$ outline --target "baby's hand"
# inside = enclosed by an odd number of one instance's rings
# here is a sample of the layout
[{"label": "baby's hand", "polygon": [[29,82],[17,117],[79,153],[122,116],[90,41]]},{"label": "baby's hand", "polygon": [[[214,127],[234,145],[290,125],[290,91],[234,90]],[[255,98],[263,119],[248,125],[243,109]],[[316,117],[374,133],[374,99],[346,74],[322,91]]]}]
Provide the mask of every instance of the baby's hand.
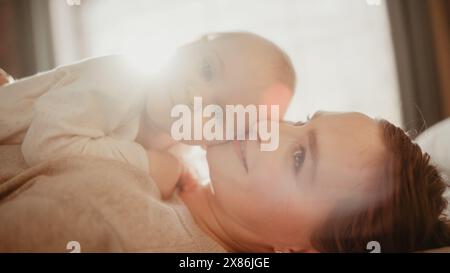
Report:
[{"label": "baby's hand", "polygon": [[167,199],[172,195],[176,188],[177,184],[184,169],[182,163],[176,158],[172,155],[166,152],[162,152],[154,150],[148,150],[147,154],[149,159],[149,174],[155,181],[160,190],[163,199]]},{"label": "baby's hand", "polygon": [[189,170],[185,170],[181,175],[179,180],[178,185],[180,192],[181,193],[185,193],[193,190],[199,185],[197,180],[192,174]]}]

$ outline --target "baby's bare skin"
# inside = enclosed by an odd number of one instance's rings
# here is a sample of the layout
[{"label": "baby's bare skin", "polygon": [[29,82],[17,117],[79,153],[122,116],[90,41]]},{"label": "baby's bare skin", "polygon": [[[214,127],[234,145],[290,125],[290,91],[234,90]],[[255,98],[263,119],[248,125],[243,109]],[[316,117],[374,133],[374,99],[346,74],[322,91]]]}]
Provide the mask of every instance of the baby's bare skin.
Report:
[{"label": "baby's bare skin", "polygon": [[185,169],[181,161],[167,151],[171,146],[176,145],[177,142],[172,139],[169,134],[158,129],[146,122],[146,115],[142,115],[140,130],[136,139],[136,142],[140,143],[143,147],[147,149],[147,154],[149,161],[149,173],[159,188],[162,199],[168,199],[172,195],[176,188],[182,174]]},{"label": "baby's bare skin", "polygon": [[180,177],[183,172],[184,168],[180,161],[172,155],[170,153],[153,150],[148,150],[147,154],[150,162],[149,167],[149,173],[152,177],[158,186],[160,190],[162,199],[166,199],[170,197],[174,191],[178,183]]}]

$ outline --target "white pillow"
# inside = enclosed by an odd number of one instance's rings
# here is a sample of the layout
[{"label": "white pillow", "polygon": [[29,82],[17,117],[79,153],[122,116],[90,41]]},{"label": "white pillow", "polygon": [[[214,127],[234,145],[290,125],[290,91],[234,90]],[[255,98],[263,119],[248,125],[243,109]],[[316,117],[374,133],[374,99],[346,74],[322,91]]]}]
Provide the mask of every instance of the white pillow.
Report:
[{"label": "white pillow", "polygon": [[[440,170],[445,181],[449,184],[450,182],[450,118],[446,118],[448,119],[442,121],[421,133],[416,139],[417,144],[426,152],[431,156],[431,160],[434,165]],[[450,190],[447,190],[444,195],[449,201],[449,206],[447,211],[450,212]]]},{"label": "white pillow", "polygon": [[433,163],[448,177],[450,177],[450,118],[442,121],[437,124],[426,130],[421,134],[417,137],[416,141],[422,149],[430,155]]}]

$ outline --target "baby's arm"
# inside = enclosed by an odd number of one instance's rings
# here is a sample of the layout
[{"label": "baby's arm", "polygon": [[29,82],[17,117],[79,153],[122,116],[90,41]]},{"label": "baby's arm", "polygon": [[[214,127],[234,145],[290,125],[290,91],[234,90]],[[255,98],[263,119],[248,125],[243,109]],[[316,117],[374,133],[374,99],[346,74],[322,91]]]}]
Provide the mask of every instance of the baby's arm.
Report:
[{"label": "baby's arm", "polygon": [[168,152],[163,152],[154,150],[150,150],[147,152],[149,164],[149,173],[157,185],[160,190],[162,198],[166,199],[170,197],[176,188],[179,181],[180,177],[184,170],[182,163],[176,158]]},{"label": "baby's arm", "polygon": [[139,115],[143,105],[141,105],[144,100],[135,80],[125,75],[121,61],[118,57],[111,56],[94,59],[59,69],[64,72],[64,79],[36,101],[35,106],[35,113],[22,145],[22,149],[25,159],[29,165],[34,165],[57,156],[76,155],[82,154],[114,159],[129,163],[147,172],[149,167],[146,149],[134,141],[139,128]]},{"label": "baby's arm", "polygon": [[138,143],[148,150],[166,151],[178,143],[179,143],[172,138],[169,133],[165,132],[161,128],[157,127],[148,121],[148,115],[144,109],[141,114],[141,118],[139,127],[139,131],[135,140]]}]

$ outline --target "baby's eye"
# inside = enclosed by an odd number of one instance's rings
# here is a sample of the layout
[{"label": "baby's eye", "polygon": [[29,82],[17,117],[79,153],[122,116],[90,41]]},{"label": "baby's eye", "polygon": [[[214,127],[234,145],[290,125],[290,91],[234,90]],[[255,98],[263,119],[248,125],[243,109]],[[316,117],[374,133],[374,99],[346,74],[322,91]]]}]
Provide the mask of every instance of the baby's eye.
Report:
[{"label": "baby's eye", "polygon": [[297,147],[293,154],[294,166],[295,175],[296,173],[297,175],[303,165],[305,158],[305,149],[302,147]]},{"label": "baby's eye", "polygon": [[211,65],[208,60],[204,60],[202,63],[201,69],[201,73],[204,80],[208,82],[209,82],[213,79],[214,73],[213,69]]}]

